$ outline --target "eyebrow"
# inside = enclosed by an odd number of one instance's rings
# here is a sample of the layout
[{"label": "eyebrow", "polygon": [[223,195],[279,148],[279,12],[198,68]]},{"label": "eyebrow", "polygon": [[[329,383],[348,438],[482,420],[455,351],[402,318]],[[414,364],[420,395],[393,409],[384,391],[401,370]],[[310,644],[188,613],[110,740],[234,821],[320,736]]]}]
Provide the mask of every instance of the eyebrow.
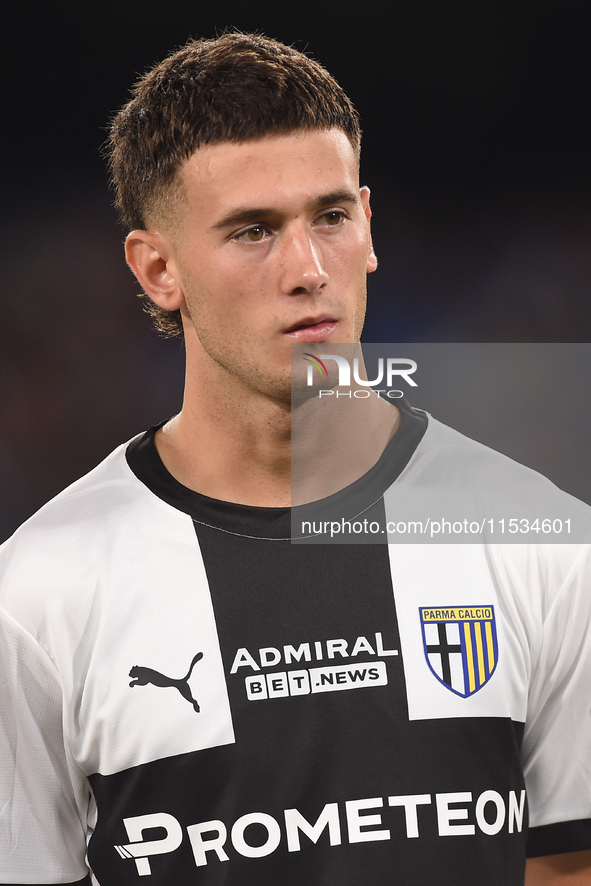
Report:
[{"label": "eyebrow", "polygon": [[[266,207],[256,207],[250,208],[244,207],[232,211],[212,226],[213,230],[243,225],[266,218],[280,217],[282,213],[275,208]],[[345,203],[356,204],[360,201],[358,195],[349,190],[342,190],[323,195],[310,201],[307,208],[312,209],[321,209],[332,205]]]}]

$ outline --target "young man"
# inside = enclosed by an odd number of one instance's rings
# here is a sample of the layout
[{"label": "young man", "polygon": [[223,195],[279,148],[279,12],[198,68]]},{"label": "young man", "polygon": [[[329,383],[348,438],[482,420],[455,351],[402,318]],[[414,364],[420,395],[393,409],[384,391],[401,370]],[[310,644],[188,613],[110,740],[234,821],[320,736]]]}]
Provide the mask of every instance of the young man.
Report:
[{"label": "young man", "polygon": [[[89,867],[98,883],[217,884],[518,885],[524,878],[528,809],[533,859],[525,881],[532,886],[591,883],[591,836],[588,596],[589,550],[581,546],[477,546],[291,545],[290,540],[290,346],[357,342],[363,325],[366,275],[377,267],[370,236],[369,193],[358,185],[359,128],[355,111],[338,85],[318,64],[279,43],[261,37],[234,34],[191,43],[144,76],[112,127],[111,158],[119,205],[130,228],[125,251],[160,328],[184,333],[187,357],[185,399],[179,416],[129,443],[39,512],[3,547],[1,560],[2,754],[0,883],[86,883]],[[446,605],[466,624],[477,619],[487,646],[485,676],[464,694],[435,679],[422,652],[418,608]],[[432,458],[431,427],[424,413],[376,401],[374,427],[362,438],[368,475],[386,490],[409,466]]]}]

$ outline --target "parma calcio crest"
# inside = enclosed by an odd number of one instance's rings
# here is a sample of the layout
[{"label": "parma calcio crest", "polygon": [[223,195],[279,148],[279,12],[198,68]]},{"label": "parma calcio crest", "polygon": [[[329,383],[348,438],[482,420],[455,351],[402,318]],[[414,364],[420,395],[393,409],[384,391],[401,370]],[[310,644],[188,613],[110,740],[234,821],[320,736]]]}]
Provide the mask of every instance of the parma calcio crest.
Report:
[{"label": "parma calcio crest", "polygon": [[490,605],[458,606],[419,607],[425,656],[430,669],[439,682],[454,694],[467,698],[481,689],[490,679],[495,670],[498,658],[498,646],[494,607]]}]

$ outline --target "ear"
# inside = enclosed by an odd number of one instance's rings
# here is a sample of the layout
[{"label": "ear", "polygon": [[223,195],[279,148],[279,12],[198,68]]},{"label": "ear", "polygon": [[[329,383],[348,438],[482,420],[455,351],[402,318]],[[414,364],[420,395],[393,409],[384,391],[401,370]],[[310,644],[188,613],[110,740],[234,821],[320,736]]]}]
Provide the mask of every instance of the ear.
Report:
[{"label": "ear", "polygon": [[150,232],[142,230],[134,230],[127,237],[125,243],[125,252],[128,265],[149,297],[162,308],[173,311],[179,309],[185,300],[179,273],[174,258],[174,250],[170,240],[158,232]]},{"label": "ear", "polygon": [[[372,214],[370,203],[370,189],[366,186],[360,187],[360,196],[362,207],[366,217],[368,225],[368,230],[370,227],[370,222]],[[368,256],[366,268],[367,273],[371,273],[376,270],[378,262],[377,257],[374,251],[371,235],[371,231],[369,229],[369,243]]]}]

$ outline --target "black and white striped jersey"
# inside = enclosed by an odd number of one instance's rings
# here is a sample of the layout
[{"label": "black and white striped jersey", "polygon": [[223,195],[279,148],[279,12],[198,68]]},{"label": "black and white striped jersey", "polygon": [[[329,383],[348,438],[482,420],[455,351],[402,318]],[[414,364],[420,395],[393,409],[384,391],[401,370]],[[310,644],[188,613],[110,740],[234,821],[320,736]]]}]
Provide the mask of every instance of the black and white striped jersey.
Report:
[{"label": "black and white striped jersey", "polygon": [[[83,881],[90,869],[99,885],[349,886],[403,884],[513,886],[523,882],[525,856],[591,848],[591,559],[588,545],[440,544],[292,544],[290,511],[242,506],[208,498],[180,486],[161,465],[151,431],[121,448],[33,516],[0,550],[0,641],[1,677],[0,883],[54,884]],[[456,446],[460,459],[504,459],[418,412],[405,407],[403,423],[369,478],[383,490],[371,513],[386,522],[395,484],[421,483]]]}]

